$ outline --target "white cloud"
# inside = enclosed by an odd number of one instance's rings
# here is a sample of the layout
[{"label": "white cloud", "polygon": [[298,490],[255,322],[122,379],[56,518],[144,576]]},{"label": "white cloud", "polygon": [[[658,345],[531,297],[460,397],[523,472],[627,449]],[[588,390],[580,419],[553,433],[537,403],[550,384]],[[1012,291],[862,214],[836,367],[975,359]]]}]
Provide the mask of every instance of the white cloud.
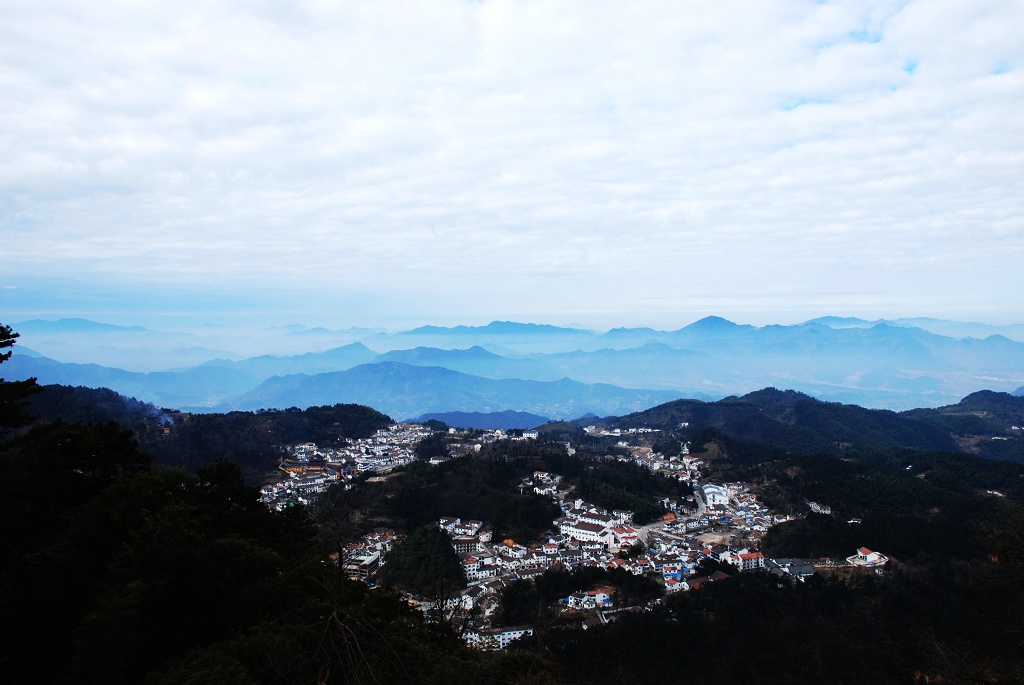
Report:
[{"label": "white cloud", "polygon": [[298,293],[326,289],[459,299],[463,311],[540,320],[578,312],[612,326],[625,314],[658,323],[702,308],[701,300],[732,311],[876,311],[881,314],[1000,313],[1024,320],[1024,138],[1024,79],[1022,75],[1024,2],[569,2],[444,0],[435,3],[199,2],[96,2],[3,3],[0,25],[0,220],[5,236],[0,265],[6,274],[67,275],[135,288],[236,288],[251,284]]}]

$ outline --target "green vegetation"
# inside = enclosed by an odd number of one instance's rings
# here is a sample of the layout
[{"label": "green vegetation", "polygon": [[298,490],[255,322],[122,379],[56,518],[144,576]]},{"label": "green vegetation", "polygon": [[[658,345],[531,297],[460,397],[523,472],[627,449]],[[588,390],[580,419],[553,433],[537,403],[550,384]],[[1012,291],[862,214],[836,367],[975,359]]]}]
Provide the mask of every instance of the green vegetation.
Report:
[{"label": "green vegetation", "polygon": [[463,457],[435,466],[418,461],[395,471],[383,482],[364,482],[349,491],[340,486],[332,487],[315,505],[314,514],[323,528],[339,538],[349,540],[378,527],[387,527],[410,532],[422,526],[436,525],[441,516],[453,516],[484,521],[492,526],[496,539],[510,537],[527,541],[537,539],[561,513],[549,498],[539,496],[526,489],[522,494],[516,486],[528,469],[500,458],[485,455],[480,457]]},{"label": "green vegetation", "polygon": [[239,465],[247,482],[260,483],[268,470],[275,468],[283,453],[283,445],[312,441],[324,446],[332,446],[343,440],[366,438],[392,423],[390,418],[370,408],[352,404],[253,412],[232,412],[225,414],[190,414],[164,409],[121,396],[107,389],[72,388],[65,386],[45,386],[29,404],[27,410],[40,419],[91,422],[116,421],[123,427],[132,431],[143,449],[159,463],[180,466],[193,470],[214,464],[218,459],[227,459]]},{"label": "green vegetation", "polygon": [[576,591],[610,587],[613,603],[618,607],[643,605],[662,596],[662,588],[655,580],[646,576],[637,576],[621,569],[611,570],[587,566],[571,570],[549,570],[535,580],[521,580],[505,586],[501,592],[501,602],[502,612],[499,618],[499,625],[529,624],[539,626],[542,633],[546,635],[545,628],[576,626],[579,620],[574,616],[567,620],[558,614],[557,603]]},{"label": "green vegetation", "polygon": [[451,456],[448,447],[447,440],[444,433],[436,432],[435,433],[423,439],[416,445],[415,452],[418,458],[425,461],[435,458]]},{"label": "green vegetation", "polygon": [[386,562],[380,574],[380,583],[395,586],[422,597],[447,598],[465,587],[466,579],[459,559],[453,549],[448,535],[435,524],[422,527],[415,530],[393,548],[385,557]]},{"label": "green vegetation", "polygon": [[669,494],[677,496],[683,492],[683,486],[675,481],[653,474],[648,470],[631,463],[612,461],[600,461],[588,465],[576,481],[578,495],[584,499],[601,505],[609,509],[630,510],[634,512],[633,521],[640,526],[658,519],[666,513],[665,509],[655,501],[655,497]]},{"label": "green vegetation", "polygon": [[[712,428],[734,439],[775,446],[793,452],[844,455],[850,449],[893,449],[906,448],[952,452],[965,451],[989,458],[1024,461],[1024,437],[1008,430],[1010,425],[1024,425],[1024,398],[987,391],[974,393],[955,405],[933,409],[916,409],[899,413],[819,401],[800,393],[769,388],[738,397],[731,397],[715,402],[680,400],[626,416],[605,421],[608,426],[621,428],[640,426],[656,428],[689,440],[703,429]],[[688,423],[687,429],[679,429],[682,423]]]},{"label": "green vegetation", "polygon": [[759,683],[968,682],[1018,682],[1024,673],[1019,645],[1023,636],[1017,616],[1022,606],[1019,588],[1010,594],[977,571],[949,566],[928,573],[900,571],[883,578],[867,577],[849,582],[819,577],[793,586],[766,574],[746,573],[671,598],[653,612],[623,616],[617,623],[595,629],[548,631],[544,645],[560,661],[572,684],[701,682],[710,668],[717,680]]}]

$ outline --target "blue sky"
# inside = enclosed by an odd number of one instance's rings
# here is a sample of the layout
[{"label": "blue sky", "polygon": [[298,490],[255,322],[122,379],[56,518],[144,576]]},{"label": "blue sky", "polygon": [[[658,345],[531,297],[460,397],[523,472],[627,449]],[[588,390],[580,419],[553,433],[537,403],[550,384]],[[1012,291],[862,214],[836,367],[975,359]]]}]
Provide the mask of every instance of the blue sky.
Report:
[{"label": "blue sky", "polygon": [[1021,1],[833,2],[587,2],[514,1],[357,2],[0,2],[0,321],[71,316],[153,325],[204,321],[387,327],[514,320],[607,327],[627,324],[674,328],[711,313],[754,324],[795,322],[826,314],[878,317],[924,316],[1003,323],[1024,322],[1024,7]]}]

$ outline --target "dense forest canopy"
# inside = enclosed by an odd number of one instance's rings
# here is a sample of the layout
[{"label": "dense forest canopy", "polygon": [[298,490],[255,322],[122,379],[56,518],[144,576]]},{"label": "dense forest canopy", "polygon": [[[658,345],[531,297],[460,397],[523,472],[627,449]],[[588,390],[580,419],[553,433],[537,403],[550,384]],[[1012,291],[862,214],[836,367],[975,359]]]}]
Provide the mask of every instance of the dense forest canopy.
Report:
[{"label": "dense forest canopy", "polygon": [[62,386],[43,386],[27,405],[27,411],[41,419],[92,422],[115,421],[134,432],[143,449],[159,463],[195,469],[210,465],[223,458],[239,465],[246,480],[252,483],[261,483],[268,470],[273,469],[284,454],[284,445],[309,442],[330,446],[352,439],[366,438],[393,423],[390,418],[368,407],[351,404],[344,404],[252,412],[237,411],[224,414],[192,414],[155,406],[119,395],[110,390]]}]

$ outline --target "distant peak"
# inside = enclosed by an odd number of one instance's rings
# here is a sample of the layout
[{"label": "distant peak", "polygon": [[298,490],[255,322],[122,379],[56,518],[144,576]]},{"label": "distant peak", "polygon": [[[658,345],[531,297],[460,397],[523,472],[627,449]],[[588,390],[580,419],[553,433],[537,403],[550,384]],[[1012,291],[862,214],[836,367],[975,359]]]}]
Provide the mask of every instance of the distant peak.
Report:
[{"label": "distant peak", "polygon": [[686,326],[683,330],[702,330],[706,331],[715,330],[731,330],[742,327],[737,324],[724,318],[717,316],[707,316]]}]

